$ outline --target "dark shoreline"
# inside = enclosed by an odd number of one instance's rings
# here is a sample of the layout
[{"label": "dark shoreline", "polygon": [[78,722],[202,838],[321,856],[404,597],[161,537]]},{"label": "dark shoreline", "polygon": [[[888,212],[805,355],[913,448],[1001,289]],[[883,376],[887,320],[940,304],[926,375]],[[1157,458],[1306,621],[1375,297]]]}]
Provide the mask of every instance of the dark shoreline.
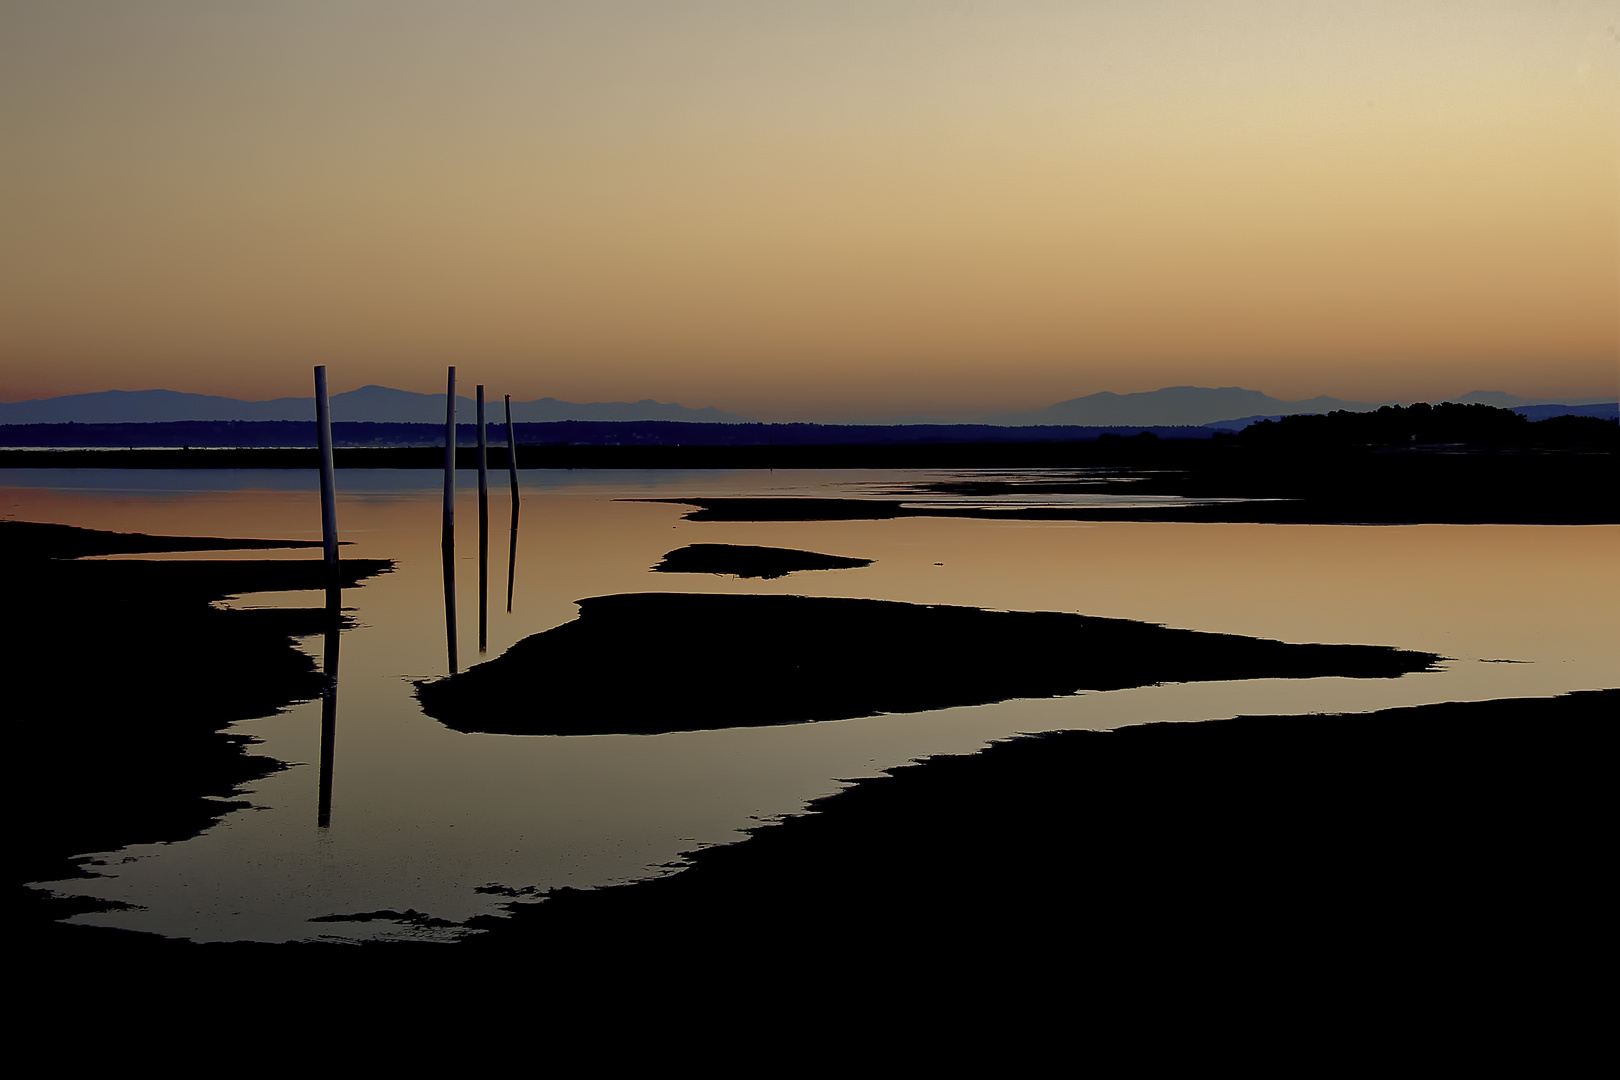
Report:
[{"label": "dark shoreline", "polygon": [[[1603,917],[1608,746],[1620,689],[1542,698],[1442,704],[1349,715],[1258,717],[1022,736],[969,755],[933,757],[854,784],[780,823],[760,826],[741,842],[694,851],[677,874],[583,892],[564,888],[468,925],[483,932],[454,944],[191,943],[102,928],[49,924],[31,930],[17,970],[33,983],[72,982],[91,966],[141,972],[143,986],[177,987],[250,974],[258,992],[284,993],[322,977],[384,994],[360,1009],[386,1009],[399,979],[466,978],[489,993],[477,1010],[521,1010],[529,996],[509,997],[510,980],[539,977],[561,994],[591,986],[617,1000],[746,986],[750,993],[856,997],[946,993],[966,1001],[994,1000],[1005,989],[1049,990],[1060,1002],[1119,990],[1310,995],[1301,1005],[1354,1002],[1369,991],[1422,1009],[1436,994],[1510,1001],[1562,973],[1565,960],[1589,946]],[[415,912],[346,915],[410,923]]]},{"label": "dark shoreline", "polygon": [[[0,558],[9,573],[8,597],[15,606],[6,647],[15,672],[6,693],[11,760],[28,764],[13,778],[13,797],[34,811],[8,850],[6,887],[13,903],[36,913],[24,921],[70,913],[82,902],[51,900],[23,884],[84,875],[83,853],[190,838],[242,804],[237,797],[241,787],[286,766],[251,752],[253,738],[222,730],[236,721],[266,716],[321,695],[328,682],[292,638],[339,630],[346,619],[337,607],[248,610],[216,608],[218,599],[259,591],[326,590],[330,582],[322,560],[75,561],[85,555],[311,547],[309,541],[149,536],[0,520]],[[393,567],[387,560],[341,560],[337,586],[348,589]]]},{"label": "dark shoreline", "polygon": [[1576,929],[1536,923],[1537,917],[1591,911],[1604,873],[1592,857],[1609,831],[1604,810],[1609,732],[1620,713],[1620,689],[1543,698],[1438,704],[1358,714],[1238,718],[1023,736],[969,755],[932,757],[855,783],[781,823],[756,827],[744,842],[692,852],[681,873],[597,891],[556,890],[542,903],[515,902],[510,920],[473,920],[489,933],[464,943],[470,953],[493,953],[529,939],[548,948],[597,928],[729,938],[737,950],[774,924],[845,954],[897,931],[909,939],[944,940],[954,935],[995,948],[1064,943],[1106,956],[1108,944],[1084,940],[1105,924],[1114,938],[1150,932],[1159,940],[1115,943],[1124,953],[1220,950],[1238,942],[1278,959],[1293,948],[1325,955],[1366,947],[1388,954],[1389,940],[1473,949],[1486,931],[1505,952],[1524,940],[1510,928],[1555,935]]}]

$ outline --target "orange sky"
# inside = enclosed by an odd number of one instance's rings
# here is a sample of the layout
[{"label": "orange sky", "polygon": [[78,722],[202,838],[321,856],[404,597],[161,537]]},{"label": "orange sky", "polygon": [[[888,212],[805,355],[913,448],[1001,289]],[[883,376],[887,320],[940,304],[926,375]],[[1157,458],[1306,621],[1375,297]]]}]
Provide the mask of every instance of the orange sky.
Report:
[{"label": "orange sky", "polygon": [[1604,2],[1168,2],[610,0],[570,3],[389,0],[223,4],[208,0],[12,0],[0,10],[0,115],[5,259],[0,261],[0,400],[153,385],[250,398],[308,393],[310,364],[330,364],[336,391],[371,382],[432,391],[448,362],[499,393],[590,400],[654,397],[772,418],[1032,407],[1099,390],[1134,391],[1181,383],[1246,386],[1284,397],[1420,398],[1499,388],[1534,397],[1614,394],[1620,379],[1620,14]]}]

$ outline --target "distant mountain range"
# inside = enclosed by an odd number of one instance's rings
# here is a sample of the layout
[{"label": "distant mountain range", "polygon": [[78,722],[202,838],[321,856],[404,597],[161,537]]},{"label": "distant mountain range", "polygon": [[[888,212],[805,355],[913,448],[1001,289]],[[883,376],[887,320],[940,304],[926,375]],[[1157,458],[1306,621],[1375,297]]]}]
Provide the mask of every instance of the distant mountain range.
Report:
[{"label": "distant mountain range", "polygon": [[[1192,425],[1239,429],[1256,420],[1290,415],[1327,413],[1333,411],[1368,412],[1397,402],[1358,402],[1323,396],[1297,401],[1284,401],[1257,391],[1234,387],[1212,388],[1182,386],[1122,395],[1106,391],[1054,404],[1041,410],[984,417],[979,422],[1000,425]],[[1527,399],[1502,391],[1473,391],[1462,395],[1438,399],[1464,404],[1477,403],[1518,410],[1539,409],[1532,419],[1541,419],[1573,406],[1601,405],[1613,402],[1614,398]]]},{"label": "distant mountain range", "polygon": [[[314,398],[284,398],[256,401],[155,389],[140,391],[108,391],[0,404],[0,424],[173,422],[182,421],[306,421],[314,418]],[[679,421],[713,423],[751,423],[751,419],[712,408],[695,409],[653,401],[574,404],[549,397],[527,402],[513,402],[513,422],[600,421]],[[336,422],[443,423],[445,419],[445,394],[424,394],[371,385],[331,396],[332,419]],[[457,395],[457,421],[475,422],[475,400]],[[491,422],[504,421],[504,402],[499,398],[486,401],[486,418]]]},{"label": "distant mountain range", "polygon": [[[1000,426],[1122,427],[1183,426],[1239,429],[1258,419],[1341,410],[1363,412],[1396,402],[1356,402],[1325,396],[1290,402],[1249,389],[1182,386],[1131,394],[1100,392],[1031,411],[970,418],[972,423]],[[313,398],[286,398],[252,401],[164,390],[102,392],[0,404],[0,424],[145,423],[192,421],[308,421],[314,417]],[[544,398],[512,404],[515,423],[550,423],[566,421],[668,421],[735,424],[758,423],[750,418],[712,408],[694,408],[648,400],[638,402],[576,403]],[[332,396],[332,415],[335,422],[408,423],[444,423],[445,395],[415,393],[373,385]],[[1501,391],[1475,391],[1443,400],[1516,409],[1535,420],[1569,412],[1612,417],[1616,414],[1615,398],[1526,399]],[[881,421],[890,425],[958,422],[964,418],[912,416]],[[474,422],[474,401],[458,396],[458,422]],[[501,400],[486,401],[487,419],[493,423],[505,420]]]}]

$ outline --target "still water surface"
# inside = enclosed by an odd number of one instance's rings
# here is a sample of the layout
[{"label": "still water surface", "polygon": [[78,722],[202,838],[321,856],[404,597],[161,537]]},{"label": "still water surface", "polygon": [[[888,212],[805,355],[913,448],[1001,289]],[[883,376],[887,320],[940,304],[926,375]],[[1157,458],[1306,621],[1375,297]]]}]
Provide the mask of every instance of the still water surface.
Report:
[{"label": "still water surface", "polygon": [[[505,611],[508,508],[503,475],[491,488],[489,658],[523,637],[573,619],[577,598],[628,591],[775,592],[1081,613],[1295,641],[1384,644],[1445,654],[1444,670],[1392,680],[1263,680],[1154,687],[824,723],[647,736],[523,737],[453,733],[419,711],[410,681],[447,672],[440,552],[440,475],[413,471],[341,471],[339,519],[347,556],[396,559],[398,569],[344,595],[358,623],[343,639],[331,825],[317,827],[318,701],[235,727],[262,740],[256,751],[297,765],[250,788],[251,806],[190,841],[97,853],[99,877],[50,887],[136,906],[80,920],[202,940],[454,935],[394,920],[310,922],[323,916],[410,909],[453,922],[498,909],[511,893],[629,881],[678,865],[681,851],[739,839],[739,830],[793,812],[850,780],[929,754],[968,752],[1018,732],[1209,719],[1248,713],[1358,712],[1393,706],[1620,686],[1620,528],[1605,527],[1445,526],[1362,527],[977,521],[960,519],[787,523],[682,522],[683,506],[626,500],[698,495],[873,496],[948,474],[870,471],[609,472],[529,470],[522,474],[524,500],[512,612]],[[316,538],[320,530],[313,474],[269,471],[0,470],[0,514],[20,519],[152,533]],[[878,560],[870,568],[802,573],[770,582],[648,572],[665,552],[689,543],[767,544]],[[476,482],[466,471],[458,476],[457,607],[461,666],[478,662]],[[320,606],[317,593],[249,594],[232,604]],[[690,676],[691,693],[728,678],[724,657]],[[535,672],[535,703],[569,672]],[[175,642],[175,679],[184,678],[185,642]],[[320,636],[299,642],[319,662]]]}]

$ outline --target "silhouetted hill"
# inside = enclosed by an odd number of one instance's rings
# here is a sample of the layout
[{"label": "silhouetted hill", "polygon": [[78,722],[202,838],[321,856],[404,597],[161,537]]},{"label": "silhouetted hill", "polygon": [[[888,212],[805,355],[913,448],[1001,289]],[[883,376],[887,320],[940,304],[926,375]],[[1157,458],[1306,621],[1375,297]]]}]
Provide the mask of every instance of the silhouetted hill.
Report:
[{"label": "silhouetted hill", "polygon": [[[93,423],[166,423],[188,421],[313,421],[315,409],[313,398],[292,397],[255,401],[156,389],[139,391],[110,391],[0,404],[0,424]],[[619,421],[652,420],[733,423],[751,422],[747,418],[712,408],[694,408],[648,400],[638,402],[572,403],[549,397],[527,402],[513,402],[514,421],[543,422],[570,420]],[[334,422],[444,423],[446,395],[418,393],[371,385],[330,397]],[[504,419],[504,405],[500,395],[489,394],[486,401],[487,419]],[[472,398],[457,395],[458,419],[474,420],[476,404]]]},{"label": "silhouetted hill", "polygon": [[[1293,415],[1317,415],[1336,411],[1371,412],[1386,404],[1342,400],[1325,395],[1297,401],[1283,401],[1260,392],[1234,387],[1214,388],[1182,386],[1125,395],[1103,392],[1061,402],[1042,409],[984,417],[983,423],[1011,425],[1041,424],[1088,425],[1195,425],[1238,430],[1255,421]],[[1448,400],[1460,404],[1483,404],[1505,409],[1528,408],[1542,409],[1536,420],[1595,403],[1602,407],[1610,403],[1605,399],[1574,398],[1561,402],[1523,398],[1501,391],[1473,391]]]},{"label": "silhouetted hill", "polygon": [[1298,415],[1256,422],[1239,432],[1236,439],[1248,446],[1392,446],[1442,444],[1462,444],[1480,447],[1510,445],[1591,443],[1613,447],[1620,439],[1620,429],[1614,421],[1593,416],[1563,415],[1533,423],[1517,411],[1480,404],[1443,403],[1435,406],[1419,403],[1409,407],[1385,406],[1368,413],[1337,411],[1324,415]]},{"label": "silhouetted hill", "polygon": [[[1242,427],[1241,419],[1275,418],[1286,415],[1375,410],[1382,404],[1352,401],[1324,396],[1290,402],[1244,388],[1182,386],[1131,394],[1102,392],[1027,411],[984,416],[968,414],[949,417],[910,415],[858,424],[835,423],[815,426],[890,427],[913,426],[939,427],[1012,426],[1124,428],[1199,426]],[[157,389],[138,391],[110,391],[0,404],[0,425],[63,423],[168,423],[190,421],[308,421],[314,417],[313,398],[293,397],[253,401]],[[513,420],[523,423],[661,421],[724,424],[756,423],[749,418],[712,408],[694,408],[658,401],[575,403],[548,397],[513,404]],[[445,397],[370,385],[332,396],[334,422],[443,424]],[[1541,409],[1536,418],[1593,404],[1613,406],[1613,398],[1526,399],[1501,391],[1473,391],[1451,399],[1457,403]],[[504,421],[503,401],[492,386],[487,397],[488,421]],[[473,422],[475,404],[470,397],[458,395],[458,421]]]},{"label": "silhouetted hill", "polygon": [[1374,408],[1377,406],[1325,397],[1290,403],[1257,391],[1234,387],[1213,388],[1182,386],[1122,395],[1106,391],[1061,402],[1042,409],[985,417],[985,423],[1009,425],[1046,424],[1118,425],[1123,424],[1179,424],[1199,426],[1240,416]]},{"label": "silhouetted hill", "polygon": [[[1045,427],[1008,428],[986,425],[929,425],[879,426],[648,421],[565,421],[548,423],[514,423],[520,445],[555,446],[865,446],[942,443],[1062,442],[1097,438],[1106,434],[1133,435],[1148,431],[1162,438],[1210,439],[1212,431],[1193,427],[1105,427],[1101,428]],[[311,419],[295,421],[192,421],[160,423],[0,425],[0,447],[315,447],[315,424]],[[341,447],[416,447],[443,446],[443,419],[436,423],[361,423],[337,421],[333,424],[334,444]],[[476,423],[457,424],[458,446],[476,446]],[[504,423],[489,422],[487,433],[489,443],[505,445]]]}]

